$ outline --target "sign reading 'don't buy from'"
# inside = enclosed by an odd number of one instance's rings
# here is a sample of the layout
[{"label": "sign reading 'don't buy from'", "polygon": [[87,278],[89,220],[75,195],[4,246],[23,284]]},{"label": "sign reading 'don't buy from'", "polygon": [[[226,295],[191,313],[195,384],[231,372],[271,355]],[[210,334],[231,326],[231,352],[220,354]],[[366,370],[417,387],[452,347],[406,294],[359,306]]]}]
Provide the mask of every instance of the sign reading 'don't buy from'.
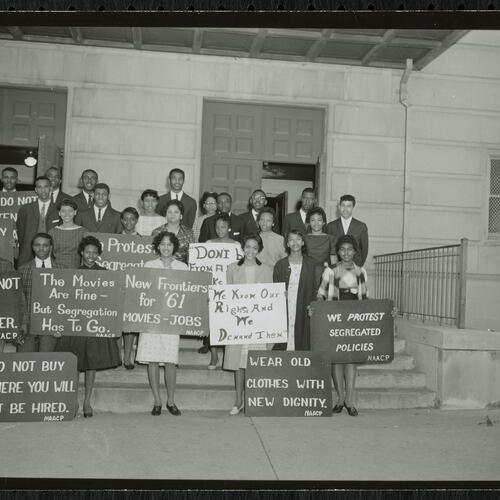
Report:
[{"label": "sign reading 'don't buy from'", "polygon": [[265,343],[282,343],[287,342],[287,326],[285,288],[285,283],[262,283],[254,284],[215,285],[209,287],[209,303],[210,341],[212,345],[260,344]]}]

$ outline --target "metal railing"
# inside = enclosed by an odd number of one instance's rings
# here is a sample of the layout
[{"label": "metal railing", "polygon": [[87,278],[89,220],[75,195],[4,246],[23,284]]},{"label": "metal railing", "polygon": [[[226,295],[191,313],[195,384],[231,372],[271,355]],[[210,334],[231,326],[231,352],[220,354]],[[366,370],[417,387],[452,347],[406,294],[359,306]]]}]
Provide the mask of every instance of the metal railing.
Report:
[{"label": "metal railing", "polygon": [[436,321],[440,324],[451,324],[461,328],[465,328],[466,274],[467,251],[468,239],[462,239],[460,244],[379,255],[374,257],[375,267],[374,294],[376,298],[388,298],[393,300],[401,315],[408,318],[418,318],[422,320]]}]

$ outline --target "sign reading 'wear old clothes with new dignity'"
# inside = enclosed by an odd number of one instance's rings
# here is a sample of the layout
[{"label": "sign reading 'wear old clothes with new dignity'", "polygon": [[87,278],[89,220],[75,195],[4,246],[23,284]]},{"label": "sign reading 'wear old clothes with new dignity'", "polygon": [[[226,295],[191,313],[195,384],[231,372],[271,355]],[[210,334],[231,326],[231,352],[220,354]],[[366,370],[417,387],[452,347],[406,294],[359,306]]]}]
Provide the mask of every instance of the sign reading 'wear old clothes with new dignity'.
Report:
[{"label": "sign reading 'wear old clothes with new dignity'", "polygon": [[393,304],[391,300],[370,300],[357,301],[353,300],[318,302],[313,303],[313,314],[311,318],[311,350],[328,353],[332,363],[380,363],[392,361],[394,354],[394,328],[392,314]]},{"label": "sign reading 'wear old clothes with new dignity'", "polygon": [[25,421],[65,421],[74,419],[77,409],[77,388],[78,384],[77,357],[71,353],[57,353],[45,352],[43,353],[16,353],[0,354],[0,422]]},{"label": "sign reading 'wear old clothes with new dignity'", "polygon": [[119,271],[40,269],[33,270],[30,332],[34,334],[59,334],[69,336],[115,337],[121,335],[123,323],[123,301],[124,291],[123,286],[124,274]]},{"label": "sign reading 'wear old clothes with new dignity'", "polygon": [[269,343],[282,343],[287,342],[287,325],[285,287],[285,283],[264,283],[256,284],[215,285],[210,287],[209,293],[210,327],[210,341],[212,345],[250,344]]},{"label": "sign reading 'wear old clothes with new dignity'", "polygon": [[0,340],[9,341],[16,340],[19,334],[22,317],[22,295],[21,274],[14,272],[0,273]]},{"label": "sign reading 'wear old clothes with new dignity'", "polygon": [[332,416],[332,401],[331,368],[320,353],[297,351],[249,351],[247,363],[245,386],[245,414],[249,416]]},{"label": "sign reading 'wear old clothes with new dignity'", "polygon": [[129,268],[143,267],[145,262],[155,259],[157,257],[152,247],[152,236],[143,236],[120,234],[96,233],[87,233],[96,238],[102,243],[103,251],[98,260],[98,264],[112,271],[121,270],[125,270]]},{"label": "sign reading 'wear old clothes with new dignity'", "polygon": [[125,298],[124,331],[202,336],[208,335],[208,288],[212,281],[211,273],[183,270],[143,268],[145,269],[127,270],[125,276]]},{"label": "sign reading 'wear old clothes with new dignity'", "polygon": [[243,255],[240,243],[234,243],[197,243],[189,245],[189,266],[191,270],[203,271],[212,273],[214,285],[222,285],[227,283],[226,276],[226,272],[228,265],[239,260]]}]

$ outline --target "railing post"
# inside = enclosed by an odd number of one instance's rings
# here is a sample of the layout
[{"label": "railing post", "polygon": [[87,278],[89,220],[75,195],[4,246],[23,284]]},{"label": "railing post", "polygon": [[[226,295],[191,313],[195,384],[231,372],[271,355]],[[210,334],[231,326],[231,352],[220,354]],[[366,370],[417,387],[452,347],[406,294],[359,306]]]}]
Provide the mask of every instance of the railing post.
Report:
[{"label": "railing post", "polygon": [[467,269],[467,262],[468,238],[461,238],[460,252],[457,264],[457,286],[456,301],[457,323],[457,327],[461,329],[465,328],[466,293]]}]

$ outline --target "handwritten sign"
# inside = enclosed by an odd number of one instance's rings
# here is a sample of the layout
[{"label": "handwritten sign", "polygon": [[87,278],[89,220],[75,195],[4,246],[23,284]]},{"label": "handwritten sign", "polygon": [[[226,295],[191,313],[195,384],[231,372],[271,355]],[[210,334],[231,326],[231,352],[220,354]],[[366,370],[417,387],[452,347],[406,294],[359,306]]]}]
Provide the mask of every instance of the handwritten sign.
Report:
[{"label": "handwritten sign", "polygon": [[19,334],[22,318],[22,295],[21,274],[14,272],[0,273],[0,340],[11,341],[16,340]]},{"label": "handwritten sign", "polygon": [[308,417],[332,415],[332,395],[331,372],[330,364],[318,353],[306,352],[249,351],[247,364],[245,386],[245,414],[249,416],[304,416]]},{"label": "handwritten sign", "polygon": [[208,287],[212,282],[212,277],[210,273],[196,271],[146,268],[126,271],[125,282],[124,331],[202,336],[208,335],[208,308],[207,297]]},{"label": "handwritten sign", "polygon": [[257,344],[264,343],[281,343],[287,341],[287,325],[285,287],[285,283],[266,283],[260,284],[214,285],[209,288],[210,336],[211,345]]},{"label": "handwritten sign", "polygon": [[96,238],[102,243],[103,251],[98,260],[98,264],[109,270],[114,271],[137,267],[143,267],[145,262],[157,258],[151,244],[153,239],[151,236],[143,236],[119,234],[97,233],[87,233]]},{"label": "handwritten sign", "polygon": [[243,257],[243,252],[239,243],[197,243],[189,245],[189,268],[192,270],[203,271],[212,273],[214,285],[222,285],[227,283],[226,278],[226,272],[228,265],[238,260]]},{"label": "handwritten sign", "polygon": [[13,263],[14,255],[14,248],[11,242],[14,238],[15,230],[14,220],[10,219],[0,218],[0,257],[1,257]]},{"label": "handwritten sign", "polygon": [[377,363],[390,362],[394,356],[394,330],[392,314],[393,301],[385,300],[341,301],[314,302],[311,320],[311,350],[328,353],[332,363]]},{"label": "handwritten sign", "polygon": [[73,353],[46,353],[18,353],[0,354],[0,421],[4,422],[21,421],[66,421],[74,419],[77,409],[77,387],[78,383],[77,358]]},{"label": "handwritten sign", "polygon": [[123,284],[124,274],[119,271],[44,269],[33,269],[30,333],[50,335],[56,333],[73,336],[116,337],[121,335],[123,322]]}]

